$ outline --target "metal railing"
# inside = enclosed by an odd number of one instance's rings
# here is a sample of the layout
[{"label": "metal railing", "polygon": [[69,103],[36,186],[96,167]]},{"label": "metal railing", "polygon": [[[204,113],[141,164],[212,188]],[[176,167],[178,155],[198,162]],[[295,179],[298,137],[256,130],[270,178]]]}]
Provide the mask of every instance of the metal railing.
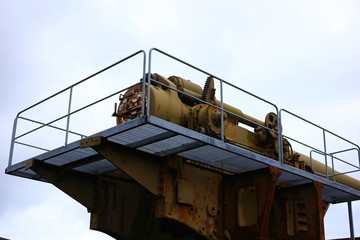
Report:
[{"label": "metal railing", "polygon": [[[360,172],[360,149],[358,145],[307,120],[284,109],[280,109],[274,104],[260,97],[234,85],[208,72],[194,66],[184,61],[158,49],[153,48],[149,51],[148,66],[148,70],[146,75],[146,53],[142,50],[134,53],[74,84],[19,112],[14,121],[9,157],[8,166],[12,166],[13,162],[14,148],[15,144],[37,149],[43,151],[49,151],[49,149],[39,146],[20,141],[20,139],[46,127],[65,133],[64,142],[65,147],[68,143],[70,133],[81,138],[87,137],[84,134],[71,130],[71,117],[72,115],[97,104],[107,99],[139,84],[142,84],[142,101],[141,116],[150,116],[151,112],[150,105],[150,87],[145,87],[155,83],[194,99],[198,102],[205,104],[220,110],[221,114],[221,135],[220,137],[222,142],[226,141],[225,137],[224,114],[229,114],[275,133],[278,138],[278,159],[281,164],[284,164],[283,143],[283,138],[285,138],[306,147],[310,149],[309,155],[310,157],[310,165],[312,165],[313,158],[313,154],[319,154],[324,156],[325,164],[325,174],[315,173],[329,179],[336,181],[337,176],[356,172]],[[220,84],[220,107],[164,84],[154,79],[151,79],[152,59],[154,52],[159,53],[173,60],[213,78]],[[73,88],[110,69],[136,56],[143,54],[142,65],[142,81],[108,95],[75,110],[72,112]],[[277,130],[272,129],[237,114],[224,109],[224,86],[228,86],[241,92],[274,108],[275,112],[278,117]],[[282,121],[282,115],[286,113],[321,130],[323,135],[323,151],[310,145],[290,137],[283,134]],[[67,113],[60,116],[50,121],[44,122],[21,116],[26,112],[44,103],[65,92],[68,92]],[[330,152],[327,151],[327,142],[326,135],[329,134],[348,143],[354,147]],[[334,170],[335,161],[343,163],[353,168],[354,170],[342,172],[328,172],[329,163],[328,158],[331,158],[331,168]],[[17,136],[18,120],[22,120],[36,124],[38,126]],[[357,154],[358,164],[354,164],[344,160],[336,155],[346,153],[354,150]],[[352,238],[354,238],[353,229],[351,202],[348,202]],[[63,119],[66,121],[66,127],[62,128],[55,125],[54,123]]]},{"label": "metal railing", "polygon": [[[314,123],[288,111],[284,109],[280,109],[274,104],[260,97],[234,85],[210,73],[182,60],[156,48],[152,48],[149,53],[148,69],[147,80],[146,79],[148,85],[155,83],[160,85],[165,88],[167,88],[192,98],[198,102],[211,106],[220,110],[221,112],[221,141],[225,142],[224,131],[224,113],[230,114],[240,119],[246,120],[257,126],[260,126],[268,130],[277,134],[279,144],[278,145],[278,153],[279,151],[278,159],[280,163],[284,164],[283,142],[283,138],[286,138],[309,148],[316,152],[325,156],[325,164],[326,174],[316,173],[317,174],[327,178],[327,179],[332,178],[336,182],[336,176],[346,174],[357,172],[360,172],[360,150],[358,145]],[[162,83],[151,78],[152,58],[154,51],[187,66],[213,78],[219,82],[220,86],[220,107],[198,98]],[[258,123],[224,109],[223,90],[224,89],[223,85],[227,85],[248,95],[273,107],[278,117],[278,122],[277,124],[278,130],[271,129]],[[285,135],[283,135],[282,120],[281,115],[283,111],[323,131],[323,140],[324,152],[314,147]],[[353,148],[338,151],[330,153],[326,151],[327,147],[325,133],[330,134],[354,146]],[[334,169],[334,160],[337,160],[346,164],[354,168],[355,170],[338,173],[333,172],[332,174],[327,173],[329,165],[327,160],[327,156],[331,157],[331,168]],[[335,156],[337,154],[352,150],[357,151],[357,158],[359,165],[356,165]],[[148,103],[150,100],[150,88],[148,88],[146,94]],[[146,115],[150,116],[150,105],[149,103],[146,111]],[[310,164],[312,168],[312,153],[310,150]]]},{"label": "metal railing", "polygon": [[[136,56],[141,54],[143,55],[142,62],[142,78],[144,79],[145,75],[146,63],[146,53],[144,50],[140,50],[112,64],[93,74],[58,92],[42,100],[19,112],[16,116],[14,121],[11,141],[9,157],[8,166],[11,166],[13,163],[14,147],[16,143],[17,144],[33,148],[44,151],[49,151],[49,149],[26,143],[20,141],[18,140],[45,127],[47,127],[61,131],[65,132],[64,143],[65,147],[68,143],[69,134],[74,134],[82,138],[86,135],[70,130],[70,117],[74,114],[95,105],[120,93],[123,92],[132,87],[127,87],[123,89],[101,98],[84,106],[73,111],[71,111],[72,108],[73,90],[75,87],[95,77],[104,72],[109,70],[130,59]],[[52,120],[48,122],[43,122],[20,116],[30,110],[56,97],[65,92],[69,93],[67,105],[67,113]],[[34,123],[41,126],[36,127],[17,136],[18,121],[19,119]],[[61,120],[66,118],[66,127],[62,128],[52,125],[56,122]],[[133,86],[135,85],[140,84],[136,82]]]},{"label": "metal railing", "polygon": [[[147,79],[147,84],[149,85],[154,82],[172,90],[182,94],[204,104],[206,104],[220,110],[221,114],[221,141],[225,142],[225,138],[224,133],[225,133],[224,122],[224,113],[230,114],[240,119],[245,120],[257,126],[260,126],[272,132],[278,134],[279,141],[283,142],[282,141],[281,136],[278,131],[275,130],[246,118],[237,114],[224,109],[224,100],[223,85],[227,85],[258,100],[271,106],[275,109],[276,115],[278,115],[279,111],[277,106],[273,103],[245,90],[210,73],[180,59],[156,48],[152,48],[149,52],[148,70]],[[200,72],[206,75],[214,78],[214,80],[218,80],[220,84],[220,106],[215,105],[198,98],[162,83],[151,78],[151,74],[152,60],[153,52],[157,52],[165,56]],[[282,145],[279,144],[279,161],[283,163]],[[148,88],[146,94],[149,103],[151,101],[150,96],[150,88]],[[148,104],[146,115],[149,116],[150,114],[150,104]],[[280,129],[280,121],[278,121],[278,129]]]},{"label": "metal railing", "polygon": [[[283,134],[281,130],[280,135],[285,138],[306,147],[306,148],[310,149],[309,153],[310,161],[310,167],[313,168],[313,163],[314,159],[313,157],[313,153],[319,154],[324,156],[325,168],[325,174],[318,172],[313,172],[316,174],[324,177],[328,179],[332,178],[333,181],[336,181],[336,176],[349,174],[352,173],[360,172],[360,147],[356,144],[328,130],[316,124],[293,113],[289,111],[284,109],[280,109],[279,114],[279,119],[281,119],[283,114],[284,113],[288,114],[318,129],[322,132],[322,139],[323,151],[310,145]],[[332,152],[328,152],[327,134],[337,138],[351,145],[352,147]],[[357,159],[357,165],[351,163],[341,158],[334,156],[341,153],[349,152],[350,151],[356,151]],[[335,173],[335,167],[334,160],[341,162],[356,170],[347,171],[339,173]],[[328,162],[328,157],[332,158],[331,159],[331,166]],[[332,173],[329,173],[329,166],[332,170]]]},{"label": "metal railing", "polygon": [[[314,153],[324,155],[326,172],[323,177],[336,179],[336,176],[360,171],[360,150],[359,146],[307,120],[284,109],[280,109],[274,104],[229,82],[195,66],[156,48],[152,48],[149,52],[148,61],[148,68],[146,72],[146,55],[145,51],[141,50],[103,69],[76,83],[25,109],[18,113],[14,121],[11,145],[8,166],[12,165],[14,149],[14,145],[18,144],[38,149],[44,151],[48,151],[48,149],[22,142],[19,139],[43,128],[48,127],[65,133],[64,141],[64,145],[68,144],[69,134],[73,134],[82,139],[86,135],[70,129],[72,115],[101,102],[134,86],[140,84],[142,85],[142,99],[146,99],[146,104],[142,104],[141,112],[141,116],[150,116],[151,112],[150,106],[151,98],[149,86],[154,83],[170,89],[195,100],[197,102],[206,104],[217,109],[221,112],[221,128],[220,139],[224,142],[226,141],[225,137],[224,114],[229,114],[252,124],[263,128],[275,133],[278,138],[278,159],[281,164],[284,164],[283,143],[283,138],[293,141],[310,149],[309,155],[312,163],[312,156]],[[174,88],[151,78],[152,65],[153,61],[153,56],[155,52],[159,54],[213,78],[220,85],[220,106],[215,105]],[[99,99],[71,112],[72,107],[73,89],[82,83],[140,54],[143,54],[142,67],[142,81]],[[244,94],[273,108],[278,117],[277,130],[268,127],[253,121],[230,111],[224,108],[224,89],[226,85]],[[284,113],[289,114],[323,131],[323,142],[324,150],[319,149],[285,135],[283,135],[282,124],[282,116]],[[25,112],[67,91],[68,90],[67,113],[49,122],[43,122],[20,116]],[[352,148],[329,153],[326,149],[326,134],[330,134],[352,145]],[[354,168],[355,170],[341,173],[327,172],[328,162],[328,158],[331,158],[331,167],[334,168],[334,161],[339,161]],[[18,120],[19,119],[37,124],[38,126],[20,135],[16,136]],[[336,156],[346,151],[357,151],[359,166],[348,162]],[[53,124],[62,119],[66,119],[66,128],[61,128]]]}]

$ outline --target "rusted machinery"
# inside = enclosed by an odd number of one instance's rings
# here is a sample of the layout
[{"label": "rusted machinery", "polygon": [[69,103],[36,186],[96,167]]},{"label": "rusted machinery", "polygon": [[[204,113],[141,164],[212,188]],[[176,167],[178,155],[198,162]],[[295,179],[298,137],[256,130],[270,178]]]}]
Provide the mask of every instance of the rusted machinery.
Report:
[{"label": "rusted machinery", "polygon": [[[158,74],[152,74],[151,78],[162,84],[152,84],[150,88],[150,103],[151,115],[155,116],[160,118],[216,138],[220,138],[222,130],[224,134],[225,141],[241,147],[274,159],[278,159],[278,136],[276,132],[278,127],[277,116],[275,113],[271,112],[264,117],[264,122],[247,115],[240,110],[225,103],[223,104],[223,108],[227,111],[223,113],[223,121],[221,116],[220,102],[215,97],[214,79],[210,76],[206,81],[203,89],[196,84],[177,76],[173,76],[166,78]],[[126,122],[141,115],[142,97],[142,86],[138,85],[128,90],[124,96],[121,96],[121,101],[117,112],[113,115],[117,117],[117,125]],[[309,157],[293,151],[291,146],[287,139],[283,138],[283,150],[284,162],[288,164],[309,172],[318,172],[325,175],[326,169],[323,164],[313,160],[311,164]],[[360,185],[354,179],[343,175],[338,177],[338,181],[346,185],[354,188],[360,190]],[[252,127],[255,130],[252,132],[240,126],[239,123]],[[186,94],[183,94],[170,89],[176,89]],[[198,101],[197,99],[203,100],[203,102]],[[223,131],[221,128],[223,124]]]},{"label": "rusted machinery", "polygon": [[[155,73],[147,76],[153,81],[142,81],[127,90],[125,94],[120,96],[120,103],[113,114],[116,118],[117,125],[104,131],[8,167],[7,173],[28,178],[50,182],[86,207],[91,214],[90,228],[103,232],[117,239],[126,240],[188,240],[289,239],[324,240],[324,216],[330,202],[340,202],[358,200],[360,196],[360,182],[343,174],[336,175],[336,184],[312,173],[316,172],[324,174],[332,170],[302,154],[295,152],[287,138],[279,138],[278,116],[271,112],[259,120],[247,115],[240,110],[215,98],[214,78],[208,77],[203,88],[188,80],[174,76],[167,78]],[[221,166],[225,164],[239,164],[235,172]],[[283,156],[283,164],[278,162],[279,156]],[[344,199],[334,199],[335,195]],[[353,196],[352,190],[357,191]]]},{"label": "rusted machinery", "polygon": [[[144,239],[156,236],[154,239],[324,239],[323,218],[329,204],[322,199],[322,184],[317,182],[296,186],[278,184],[277,179],[282,172],[277,168],[273,167],[236,175],[216,168],[177,157],[168,157],[164,159],[158,159],[142,156],[131,155],[131,158],[140,158],[135,161],[147,163],[139,167],[150,171],[130,172],[120,166],[127,174],[151,193],[149,197],[138,198],[138,202],[147,200],[147,204],[139,204],[131,218],[148,222],[139,228],[139,222],[134,221],[130,232],[139,233],[144,226],[155,231],[152,235],[143,234]],[[174,76],[166,78],[158,74],[152,74],[151,78],[160,83],[150,85],[150,114],[163,119],[219,139],[223,130],[225,141],[242,147],[274,159],[278,157],[277,116],[273,113],[266,114],[264,121],[260,121],[244,114],[238,109],[226,104],[222,105],[226,112],[221,113],[220,102],[216,99],[213,79],[209,76],[203,88],[187,80]],[[118,110],[115,114],[118,125],[140,116],[142,104],[142,84],[128,90],[121,100]],[[318,172],[325,171],[322,163],[313,163],[311,169],[309,158],[293,151],[289,142],[283,138],[284,161],[288,164],[309,172],[314,170]],[[338,181],[353,188],[360,190],[360,182],[346,176],[339,176]],[[124,152],[116,150],[116,153],[101,153],[110,158],[123,158]],[[125,239],[136,239],[126,236],[125,231],[119,231],[116,236]],[[241,127],[239,122],[254,128],[253,132]],[[184,93],[176,92],[170,88],[179,90]]]}]

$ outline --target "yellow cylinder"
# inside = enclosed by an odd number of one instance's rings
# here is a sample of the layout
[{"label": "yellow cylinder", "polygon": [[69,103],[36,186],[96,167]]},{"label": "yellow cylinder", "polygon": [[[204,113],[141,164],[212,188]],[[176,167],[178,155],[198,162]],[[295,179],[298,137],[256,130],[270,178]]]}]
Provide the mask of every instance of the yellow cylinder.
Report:
[{"label": "yellow cylinder", "polygon": [[322,163],[313,159],[311,162],[311,160],[308,156],[298,153],[300,155],[299,159],[300,161],[304,161],[306,165],[311,166],[313,171],[316,173],[319,173],[325,175],[327,170],[328,175],[336,175],[335,177],[329,177],[330,180],[334,180],[337,182],[352,188],[360,191],[360,181],[349,176],[344,174],[338,175],[336,174],[340,174],[340,172],[334,170],[330,167],[327,167]]}]

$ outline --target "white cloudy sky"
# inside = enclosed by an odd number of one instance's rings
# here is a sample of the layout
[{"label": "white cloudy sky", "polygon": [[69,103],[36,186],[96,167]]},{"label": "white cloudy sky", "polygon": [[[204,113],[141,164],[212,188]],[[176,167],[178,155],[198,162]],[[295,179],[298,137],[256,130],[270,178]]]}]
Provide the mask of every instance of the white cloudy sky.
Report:
[{"label": "white cloudy sky", "polygon": [[[243,88],[307,118],[359,144],[360,140],[360,93],[360,2],[356,0],[318,0],[220,1],[202,0],[162,1],[158,0],[150,1],[81,0],[75,1],[27,0],[0,0],[0,93],[1,159],[0,166],[3,172],[7,164],[13,120],[17,112],[57,91],[138,50],[156,47],[172,54]],[[89,216],[86,209],[50,185],[6,175],[0,173],[0,237],[15,239],[111,239],[104,234],[89,230]],[[347,216],[347,205],[331,206],[325,219],[327,238],[348,237]],[[356,235],[360,237],[360,202],[353,202]]]}]

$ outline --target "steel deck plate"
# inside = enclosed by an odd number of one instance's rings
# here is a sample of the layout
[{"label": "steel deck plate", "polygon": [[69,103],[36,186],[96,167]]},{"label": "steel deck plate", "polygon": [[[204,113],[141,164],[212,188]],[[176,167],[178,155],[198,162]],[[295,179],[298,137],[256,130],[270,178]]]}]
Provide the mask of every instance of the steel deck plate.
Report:
[{"label": "steel deck plate", "polygon": [[81,148],[77,148],[71,151],[65,152],[61,154],[53,156],[53,157],[48,158],[43,162],[57,166],[62,166],[69,163],[77,161],[84,158],[92,156],[97,155],[97,152],[94,150],[90,148],[80,149]]},{"label": "steel deck plate", "polygon": [[[278,180],[278,184],[299,185],[316,181],[324,183],[323,198],[331,203],[335,203],[356,200],[360,200],[360,191],[355,190],[343,185],[287,165],[284,165],[275,160],[266,157],[248,150],[219,140],[155,117],[150,116],[138,118],[103,131],[91,136],[101,136],[114,143],[163,157],[169,155],[176,155],[201,164],[205,164],[229,172],[236,174],[255,170],[268,167],[270,164],[283,170]],[[34,158],[59,167],[75,165],[74,170],[94,175],[98,175],[113,171],[117,169],[114,165],[107,160],[102,158],[87,162],[81,163],[82,159],[97,157],[97,152],[90,148],[80,148],[80,140],[63,147],[58,148],[40,155]],[[6,169],[6,173],[14,175],[43,181],[43,179],[30,169],[26,170],[25,165],[28,160],[10,166]],[[78,161],[81,165],[77,165]]]}]

